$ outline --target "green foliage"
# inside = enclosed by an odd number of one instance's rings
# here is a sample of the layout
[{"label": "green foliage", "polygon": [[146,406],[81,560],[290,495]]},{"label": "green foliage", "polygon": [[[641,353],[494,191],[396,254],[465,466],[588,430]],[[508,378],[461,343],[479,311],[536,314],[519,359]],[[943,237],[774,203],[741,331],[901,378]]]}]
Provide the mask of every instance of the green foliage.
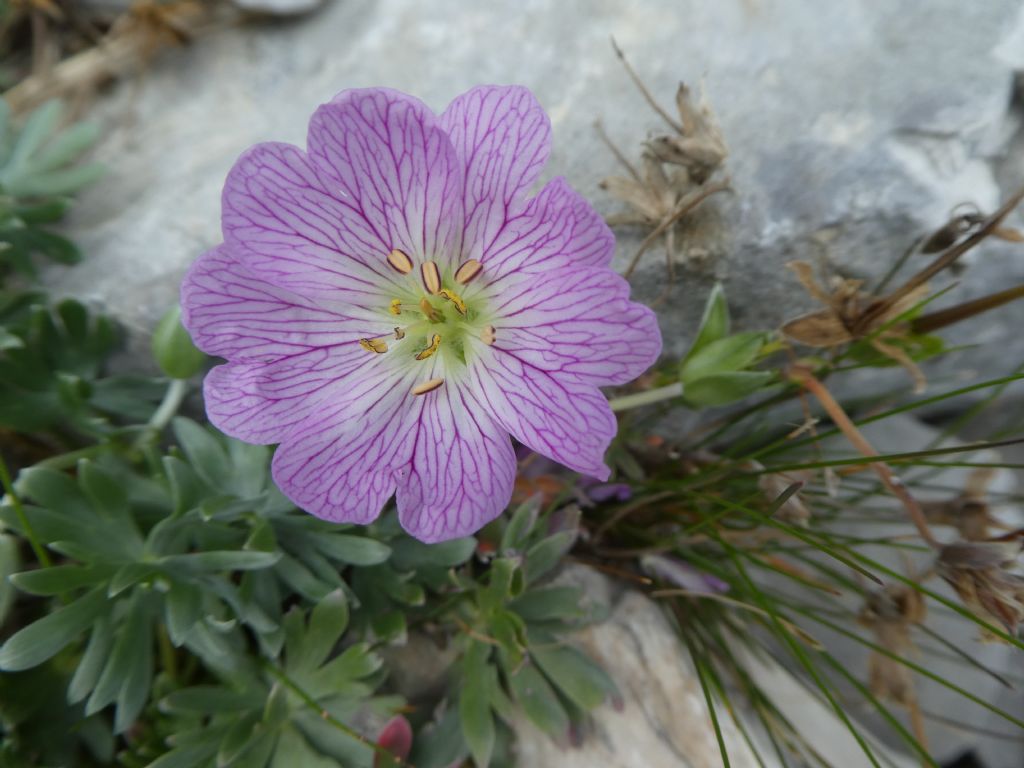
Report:
[{"label": "green foliage", "polygon": [[97,179],[104,172],[97,164],[77,164],[78,159],[95,141],[98,135],[98,126],[81,122],[65,129],[59,127],[62,110],[58,102],[49,102],[30,114],[20,127],[15,126],[6,103],[0,99],[0,263],[28,275],[34,274],[32,259],[37,253],[60,263],[71,264],[80,260],[79,250],[69,239],[50,230],[49,226],[62,219],[70,204],[70,196]]},{"label": "green foliage", "polygon": [[689,351],[680,364],[679,378],[683,385],[685,401],[694,408],[721,406],[741,400],[771,385],[777,380],[775,373],[768,371],[750,370],[771,348],[769,334],[758,332],[743,332],[729,335],[730,326],[729,311],[725,295],[720,285],[716,285],[710,294],[696,338]]},{"label": "green foliage", "polygon": [[113,418],[141,419],[148,415],[163,393],[163,383],[136,376],[104,377],[104,361],[120,346],[120,333],[112,321],[105,316],[92,314],[83,304],[69,299],[52,306],[37,292],[7,292],[0,296],[0,426],[23,432],[70,429],[89,434],[108,434],[114,429]]},{"label": "green foliage", "polygon": [[[472,722],[456,721],[451,741],[436,738],[451,722],[423,723],[424,740],[416,746],[424,764],[470,748],[483,766],[495,750],[507,754],[507,722],[515,705],[559,737],[615,689],[604,674],[563,640],[566,633],[598,615],[575,588],[544,583],[576,539],[578,516],[563,517],[562,530],[547,530],[552,521],[531,504],[520,508],[505,527],[498,556],[480,560],[472,537],[428,547],[402,533],[392,513],[367,530],[330,524],[295,509],[269,479],[270,449],[241,443],[181,416],[172,421],[174,444],[162,457],[155,453],[157,433],[131,430],[144,444],[99,443],[107,449],[72,463],[60,461],[22,470],[0,515],[8,532],[50,550],[55,562],[13,572],[9,584],[32,599],[27,605],[36,616],[11,634],[0,649],[0,666],[16,698],[18,675],[45,674],[60,693],[61,722],[92,740],[71,742],[58,758],[66,765],[88,765],[99,749],[128,748],[126,760],[133,766],[371,766],[372,734],[359,733],[367,721],[382,723],[402,705],[401,698],[377,694],[388,674],[373,646],[403,643],[410,625],[427,616],[465,638],[466,653],[458,668],[482,664],[483,705],[473,712],[492,732],[484,745]],[[13,713],[4,719],[14,761],[31,762],[50,752],[35,729],[39,717]],[[494,637],[499,645],[472,651],[477,634]]]},{"label": "green foliage", "polygon": [[549,576],[575,542],[578,532],[578,514],[563,518],[560,529],[550,530],[551,520],[539,515],[536,502],[527,502],[514,512],[502,532],[500,545],[483,578],[473,579],[468,572],[453,574],[466,599],[461,603],[459,624],[464,628],[463,647],[456,680],[458,717],[465,746],[477,765],[505,764],[506,758],[498,746],[516,707],[554,739],[568,744],[570,727],[583,721],[587,713],[618,692],[607,674],[564,640],[574,629],[601,617],[601,608],[587,603],[579,587],[549,583]]},{"label": "green foliage", "polygon": [[153,334],[152,349],[154,358],[164,374],[171,378],[180,379],[188,379],[199,372],[207,359],[205,355],[195,347],[188,333],[181,323],[180,306],[176,305],[167,312],[159,322]]}]

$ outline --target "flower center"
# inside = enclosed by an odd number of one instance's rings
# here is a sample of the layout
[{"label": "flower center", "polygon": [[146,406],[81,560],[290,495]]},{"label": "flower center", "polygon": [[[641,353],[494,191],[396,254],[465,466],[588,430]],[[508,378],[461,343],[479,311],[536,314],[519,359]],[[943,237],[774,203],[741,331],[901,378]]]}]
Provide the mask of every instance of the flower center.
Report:
[{"label": "flower center", "polygon": [[[401,325],[393,327],[393,332],[376,338],[363,338],[357,343],[371,354],[397,354],[408,358],[410,364],[425,361],[437,354],[445,356],[446,370],[466,365],[467,339],[471,334],[490,346],[496,340],[495,326],[486,323],[487,309],[480,300],[464,298],[462,292],[483,270],[483,265],[475,259],[466,260],[450,275],[444,274],[436,262],[429,260],[420,264],[418,269],[410,256],[399,249],[393,249],[385,258],[391,268],[408,279],[401,282],[398,296],[390,300],[385,312],[393,323],[397,318]],[[426,378],[412,389],[412,394],[421,395],[436,390],[445,382],[442,378]],[[423,370],[428,377],[432,370],[431,366]]]}]

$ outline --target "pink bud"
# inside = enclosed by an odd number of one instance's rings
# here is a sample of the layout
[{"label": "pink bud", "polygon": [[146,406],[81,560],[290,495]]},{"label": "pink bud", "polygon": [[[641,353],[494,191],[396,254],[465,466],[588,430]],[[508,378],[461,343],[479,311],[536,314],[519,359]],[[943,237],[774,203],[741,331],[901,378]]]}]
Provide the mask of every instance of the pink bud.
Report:
[{"label": "pink bud", "polygon": [[[413,736],[412,727],[403,715],[395,715],[382,729],[377,740],[377,744],[387,750],[402,761],[406,760],[411,752]],[[397,763],[386,758],[381,752],[375,753],[374,768],[385,768]]]}]

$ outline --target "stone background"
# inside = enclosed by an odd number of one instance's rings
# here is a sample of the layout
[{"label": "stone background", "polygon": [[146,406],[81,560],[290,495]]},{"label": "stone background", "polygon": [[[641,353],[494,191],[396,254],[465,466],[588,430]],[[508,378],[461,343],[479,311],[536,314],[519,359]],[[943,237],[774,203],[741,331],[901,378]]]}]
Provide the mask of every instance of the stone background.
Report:
[{"label": "stone background", "polygon": [[[546,176],[563,175],[607,213],[618,207],[596,184],[617,168],[592,127],[598,117],[631,157],[660,121],[645,105],[610,49],[613,34],[654,92],[669,106],[678,80],[704,84],[732,152],[727,164],[736,195],[717,197],[692,228],[681,256],[700,248],[716,257],[713,266],[684,273],[661,313],[669,354],[683,352],[715,274],[722,277],[741,325],[771,328],[812,304],[782,264],[793,258],[824,260],[856,276],[880,275],[919,233],[942,222],[954,204],[969,200],[988,211],[1024,178],[1021,85],[1014,100],[1014,79],[1024,67],[1024,4],[1018,0],[946,0],[814,2],[810,0],[527,0],[478,3],[461,0],[329,0],[319,13],[286,21],[258,21],[204,38],[188,51],[172,52],[135,80],[122,83],[101,101],[102,117],[112,129],[98,153],[111,166],[110,178],[86,193],[71,226],[89,256],[80,268],[52,270],[48,282],[59,292],[90,296],[126,321],[141,342],[175,297],[176,285],[193,257],[219,240],[219,193],[226,172],[242,149],[264,139],[303,143],[307,119],[316,106],[344,87],[386,85],[417,94],[439,111],[454,96],[478,82],[518,82],[534,90],[554,121],[555,147]],[[960,328],[953,341],[985,344],[942,364],[932,378],[998,374],[1024,361],[1024,303]],[[1022,249],[994,244],[977,253],[947,302],[963,300],[1024,280]],[[636,295],[644,301],[657,297],[665,274],[662,253],[653,250],[636,276]],[[619,259],[625,264],[641,233],[623,231]]]}]

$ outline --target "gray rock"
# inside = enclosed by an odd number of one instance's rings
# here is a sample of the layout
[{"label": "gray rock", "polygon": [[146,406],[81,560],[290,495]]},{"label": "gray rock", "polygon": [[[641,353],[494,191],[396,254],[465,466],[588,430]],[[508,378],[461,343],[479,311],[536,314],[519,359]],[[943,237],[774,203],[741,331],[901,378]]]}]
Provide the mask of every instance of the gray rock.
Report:
[{"label": "gray rock", "polygon": [[[683,643],[658,605],[638,592],[620,589],[605,577],[589,569],[576,566],[561,576],[586,588],[587,595],[599,595],[612,605],[608,619],[583,631],[576,639],[580,646],[613,677],[622,695],[621,707],[604,706],[594,711],[592,727],[574,749],[557,745],[521,716],[515,727],[518,764],[522,766],[558,766],[565,768],[719,768],[723,763],[702,688]],[[743,663],[765,689],[772,691],[779,708],[799,729],[802,735],[830,764],[847,768],[869,768],[870,764],[840,720],[782,667],[751,655]],[[753,768],[760,765],[736,724],[719,704],[719,722],[732,768]],[[762,739],[752,716],[740,707],[736,713],[757,747],[766,768],[780,766],[768,742]],[[875,743],[873,747],[897,768],[910,768],[914,763]]]},{"label": "gray rock", "polygon": [[[1024,5],[1018,0],[966,4],[952,0],[887,4],[864,0],[811,6],[801,0],[748,0],[724,3],[654,1],[439,3],[337,0],[316,15],[278,27],[259,25],[228,30],[165,57],[138,81],[119,85],[100,105],[111,129],[99,151],[112,175],[85,195],[70,227],[89,255],[82,267],[51,270],[48,283],[59,292],[92,296],[144,337],[175,297],[177,284],[190,260],[219,239],[219,192],[226,173],[241,150],[260,140],[303,142],[308,115],[336,91],[352,86],[389,85],[418,95],[437,109],[475,83],[516,81],[531,87],[552,115],[556,143],[547,176],[563,174],[608,213],[619,207],[595,186],[616,167],[591,125],[600,116],[614,139],[631,155],[659,121],[643,102],[612,53],[608,38],[613,34],[654,92],[668,105],[678,80],[703,81],[732,153],[727,163],[736,195],[714,199],[684,248],[715,256],[713,269],[687,273],[661,312],[669,354],[683,351],[715,273],[724,275],[740,322],[748,326],[773,326],[812,304],[782,265],[789,259],[826,257],[855,274],[878,275],[923,229],[941,224],[952,205],[968,199],[989,210],[1024,174],[1022,167],[997,160],[1020,126],[1019,105],[1011,110],[1011,84],[1024,59]],[[967,325],[956,337],[986,344],[954,359],[956,371],[1001,372],[1024,358],[1024,304]],[[948,301],[970,298],[1024,279],[1024,261],[1008,247],[990,247],[980,254]],[[657,251],[647,254],[636,281],[636,296],[649,300],[659,294],[665,270]],[[622,232],[620,263],[632,253],[642,233]]]},{"label": "gray rock", "polygon": [[324,0],[231,0],[235,5],[243,10],[258,13],[282,16],[298,15],[308,13],[323,5]]}]

